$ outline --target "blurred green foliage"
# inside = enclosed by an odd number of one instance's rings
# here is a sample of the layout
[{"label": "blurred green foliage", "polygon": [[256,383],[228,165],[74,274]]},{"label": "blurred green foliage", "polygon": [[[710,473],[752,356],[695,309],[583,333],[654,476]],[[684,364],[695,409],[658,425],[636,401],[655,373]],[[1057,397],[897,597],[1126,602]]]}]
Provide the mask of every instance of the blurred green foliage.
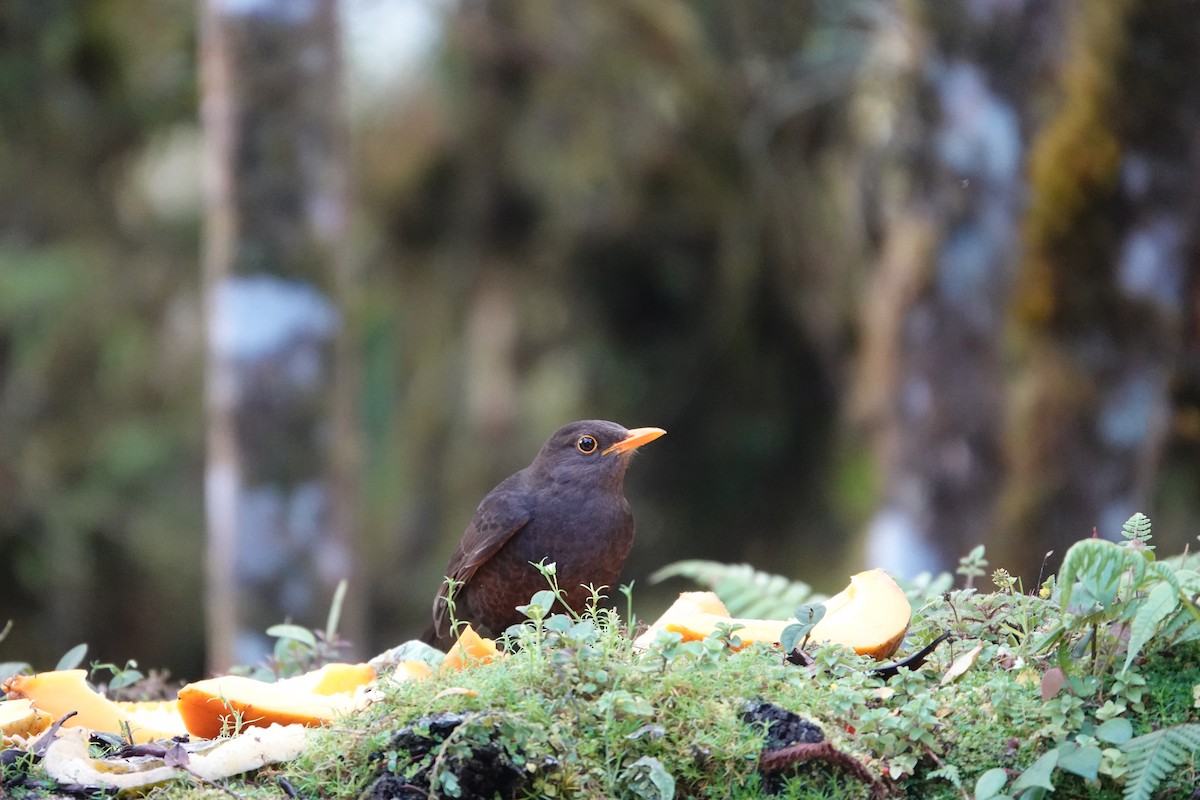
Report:
[{"label": "blurred green foliage", "polygon": [[[385,96],[355,119],[362,291],[349,309],[359,346],[364,436],[361,514],[372,627],[382,645],[414,631],[424,616],[442,565],[479,497],[497,480],[525,463],[549,430],[569,418],[597,416],[670,428],[672,444],[644,457],[629,481],[642,532],[630,578],[680,555],[778,560],[791,573],[837,557],[839,535],[850,532],[825,465],[836,455],[833,356],[846,343],[845,319],[814,327],[797,304],[795,251],[816,251],[822,223],[805,214],[837,165],[809,163],[800,143],[830,159],[840,137],[839,100],[847,97],[861,49],[844,50],[835,64],[827,37],[862,22],[797,3],[782,15],[763,4],[732,7],[623,2],[570,10],[546,5],[468,4],[446,16],[443,43],[430,74]],[[202,359],[197,246],[200,206],[179,161],[195,160],[195,15],[189,3],[114,2],[16,3],[6,7],[0,73],[0,178],[8,188],[0,202],[0,385],[3,614],[19,620],[7,647],[42,665],[70,642],[87,639],[101,656],[198,672],[202,606]],[[818,67],[843,83],[816,101],[820,115],[771,109],[777,85],[798,80],[794,55],[810,45]],[[800,296],[800,304],[849,306],[848,271],[827,297]],[[780,540],[826,539],[806,555]],[[787,156],[786,175],[776,174],[775,156]]]},{"label": "blurred green foliage", "polygon": [[[440,35],[429,62],[354,106],[355,272],[348,308],[361,396],[361,469],[357,491],[364,569],[358,592],[368,599],[369,654],[420,629],[445,561],[483,493],[529,460],[548,432],[570,418],[600,417],[667,428],[669,436],[639,456],[626,484],[640,530],[626,574],[651,617],[668,589],[643,585],[654,568],[684,558],[744,561],[833,592],[844,583],[877,497],[883,460],[845,419],[861,341],[862,298],[918,131],[896,109],[909,102],[921,44],[921,18],[908,3],[618,0],[589,4],[467,2],[438,10]],[[16,620],[0,660],[27,660],[44,669],[72,644],[86,640],[100,659],[170,667],[183,678],[203,671],[203,329],[198,238],[202,220],[195,4],[184,0],[17,0],[0,6],[0,622]],[[1195,522],[1197,491],[1188,468],[1163,485],[1163,544]],[[1197,442],[1197,413],[1180,415],[1183,432],[1169,444],[1186,458]]]},{"label": "blurred green foliage", "polygon": [[191,667],[200,663],[203,430],[200,402],[200,340],[195,254],[197,222],[161,221],[137,195],[135,166],[153,143],[173,126],[190,124],[195,99],[190,3],[36,2],[7,3],[0,11],[0,273],[0,591],[0,617],[16,620],[5,653],[48,669],[72,642],[87,639],[102,658]]}]

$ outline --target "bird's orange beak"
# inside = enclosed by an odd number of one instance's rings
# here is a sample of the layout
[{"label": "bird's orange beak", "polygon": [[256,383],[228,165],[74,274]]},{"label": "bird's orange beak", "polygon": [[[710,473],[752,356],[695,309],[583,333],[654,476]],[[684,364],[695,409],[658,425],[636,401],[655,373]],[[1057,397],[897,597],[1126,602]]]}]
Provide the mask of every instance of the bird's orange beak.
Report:
[{"label": "bird's orange beak", "polygon": [[629,430],[626,437],[602,451],[602,455],[618,454],[633,450],[664,435],[667,431],[656,427],[644,427]]}]

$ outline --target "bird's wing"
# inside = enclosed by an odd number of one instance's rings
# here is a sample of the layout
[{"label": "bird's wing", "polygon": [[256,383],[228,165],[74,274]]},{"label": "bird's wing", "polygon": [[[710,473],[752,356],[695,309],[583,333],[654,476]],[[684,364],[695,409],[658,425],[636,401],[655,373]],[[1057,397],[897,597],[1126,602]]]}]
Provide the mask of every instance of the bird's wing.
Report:
[{"label": "bird's wing", "polygon": [[[446,571],[446,577],[454,581],[456,587],[469,582],[475,572],[533,518],[528,492],[522,490],[519,474],[511,477],[499,485],[481,502],[458,547],[451,558]],[[443,582],[433,603],[433,620],[435,629],[443,630],[448,616],[448,605],[446,601],[448,585]]]}]

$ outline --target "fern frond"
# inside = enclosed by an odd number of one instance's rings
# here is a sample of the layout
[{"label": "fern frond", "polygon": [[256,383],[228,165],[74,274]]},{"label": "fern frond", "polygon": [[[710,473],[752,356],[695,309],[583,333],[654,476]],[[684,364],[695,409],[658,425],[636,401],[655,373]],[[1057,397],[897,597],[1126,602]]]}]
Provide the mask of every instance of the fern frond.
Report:
[{"label": "fern frond", "polygon": [[811,586],[801,581],[794,581],[782,576],[760,571],[748,564],[732,564],[703,560],[685,560],[669,564],[650,575],[651,582],[658,582],[671,577],[684,577],[710,589],[716,593],[733,616],[778,619],[791,617],[798,606],[815,600]]},{"label": "fern frond", "polygon": [[1141,543],[1149,550],[1154,550],[1153,546],[1146,544],[1152,538],[1151,531],[1151,520],[1145,515],[1139,512],[1130,517],[1123,525],[1122,534],[1130,543],[1137,542]]},{"label": "fern frond", "polygon": [[1119,747],[1126,756],[1128,765],[1124,795],[1125,800],[1149,800],[1163,779],[1187,759],[1200,753],[1200,724],[1183,724],[1163,729],[1131,739]]},{"label": "fern frond", "polygon": [[1171,582],[1161,582],[1156,584],[1146,597],[1139,600],[1140,604],[1129,627],[1129,636],[1125,663],[1121,670],[1122,674],[1129,669],[1144,647],[1158,631],[1161,624],[1179,608],[1180,602],[1177,581],[1173,587]]},{"label": "fern frond", "polygon": [[[1141,554],[1103,539],[1086,539],[1074,543],[1065,555],[1058,579],[1061,596],[1059,602],[1065,614],[1068,610],[1087,615],[1100,611],[1108,611],[1116,601],[1124,577],[1129,574],[1132,586],[1140,585],[1147,568],[1147,560]],[[1077,608],[1071,609],[1070,600],[1077,595]]]},{"label": "fern frond", "polygon": [[947,781],[954,786],[957,790],[962,791],[963,785],[960,768],[953,764],[945,764],[939,768],[934,770],[929,773],[929,778],[941,778]]}]

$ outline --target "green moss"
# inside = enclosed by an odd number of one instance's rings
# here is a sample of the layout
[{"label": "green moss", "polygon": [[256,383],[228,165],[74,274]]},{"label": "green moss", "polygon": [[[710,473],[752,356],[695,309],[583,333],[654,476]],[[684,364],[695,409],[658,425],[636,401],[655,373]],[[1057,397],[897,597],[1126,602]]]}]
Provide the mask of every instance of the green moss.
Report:
[{"label": "green moss", "polygon": [[[746,700],[760,697],[817,722],[837,749],[853,755],[875,775],[890,773],[910,797],[961,797],[950,775],[968,787],[984,770],[1001,765],[1018,773],[1053,743],[1055,732],[1076,726],[1083,718],[1083,701],[1067,692],[1049,703],[1041,700],[1037,672],[995,668],[1000,651],[993,645],[960,680],[943,687],[938,680],[963,647],[944,649],[921,671],[904,672],[887,683],[867,672],[872,663],[838,648],[817,648],[818,665],[813,671],[782,663],[778,654],[761,645],[731,654],[716,637],[701,643],[668,643],[644,656],[634,653],[615,631],[584,627],[589,643],[555,635],[494,665],[435,677],[432,682],[398,685],[387,700],[347,729],[322,732],[321,743],[288,770],[292,784],[319,797],[356,797],[380,765],[403,755],[388,750],[389,733],[422,716],[447,710],[467,715],[501,713],[517,721],[525,757],[531,762],[551,756],[560,768],[538,778],[540,796],[595,797],[631,796],[625,777],[630,764],[642,756],[654,757],[674,777],[680,797],[762,797],[756,766],[763,738],[739,719]],[[867,797],[870,788],[841,770],[819,764],[802,767],[797,777],[785,783],[782,796],[807,799]]]},{"label": "green moss", "polygon": [[1022,267],[1018,314],[1025,324],[1058,330],[1073,329],[1105,318],[1103,305],[1111,300],[1108,275],[1118,238],[1117,191],[1123,145],[1119,131],[1113,128],[1113,107],[1120,96],[1114,66],[1123,56],[1127,44],[1124,22],[1130,2],[1122,0],[1075,9],[1070,55],[1064,67],[1062,107],[1058,114],[1048,121],[1032,145],[1030,156],[1031,204],[1025,220],[1026,263]]},{"label": "green moss", "polygon": [[[667,633],[646,651],[634,650],[617,615],[608,611],[541,619],[538,603],[519,650],[494,663],[438,673],[426,681],[380,683],[383,697],[357,717],[315,732],[309,749],[295,762],[228,784],[233,793],[248,800],[277,796],[276,781],[283,780],[303,797],[337,800],[361,797],[384,772],[444,796],[499,765],[524,785],[514,796],[565,798],[758,798],[769,794],[799,800],[864,800],[872,794],[867,775],[906,798],[972,797],[978,777],[999,767],[1008,773],[1008,790],[1044,756],[1092,752],[1094,779],[1085,780],[1061,767],[1043,772],[1059,800],[1117,800],[1128,764],[1119,747],[1130,736],[1196,719],[1194,688],[1200,684],[1200,644],[1185,641],[1200,624],[1181,606],[1159,626],[1124,673],[1126,648],[1156,587],[1194,581],[1181,560],[1148,558],[1149,522],[1141,517],[1125,547],[1088,538],[1068,552],[1061,577],[1076,602],[1066,605],[1063,586],[1026,596],[1010,577],[993,575],[1002,592],[928,591],[919,601],[909,631],[909,652],[942,633],[954,634],[912,670],[901,669],[886,681],[875,672],[876,663],[837,646],[810,646],[811,666],[794,666],[761,642],[734,652],[736,630],[689,643]],[[854,760],[862,771],[822,761],[800,763],[776,785],[758,772],[765,733],[742,719],[748,705],[766,701],[818,726],[835,751]],[[1196,778],[1195,758],[1157,787],[1156,798],[1187,798]],[[156,800],[216,796],[210,788],[174,786],[155,791]],[[432,735],[430,716],[457,714],[444,732]],[[1064,671],[1058,686],[1046,682],[1051,668]]]},{"label": "green moss", "polygon": [[1195,722],[1200,716],[1200,711],[1197,707],[1196,687],[1200,687],[1200,642],[1190,642],[1160,653],[1145,663],[1141,671],[1146,680],[1145,714],[1140,720],[1138,734],[1186,722]]}]

